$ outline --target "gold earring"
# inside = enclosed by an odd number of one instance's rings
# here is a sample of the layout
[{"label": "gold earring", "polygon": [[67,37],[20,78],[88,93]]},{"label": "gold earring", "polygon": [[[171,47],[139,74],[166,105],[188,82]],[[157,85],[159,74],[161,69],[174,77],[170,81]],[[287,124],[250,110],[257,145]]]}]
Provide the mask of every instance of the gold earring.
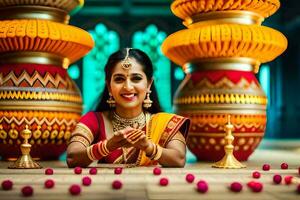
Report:
[{"label": "gold earring", "polygon": [[113,98],[112,94],[110,92],[109,94],[109,98],[106,102],[108,103],[111,108],[114,108],[116,103],[114,99]]},{"label": "gold earring", "polygon": [[151,91],[147,92],[147,94],[145,100],[143,102],[143,107],[147,109],[151,107],[153,102],[150,98],[150,95]]}]

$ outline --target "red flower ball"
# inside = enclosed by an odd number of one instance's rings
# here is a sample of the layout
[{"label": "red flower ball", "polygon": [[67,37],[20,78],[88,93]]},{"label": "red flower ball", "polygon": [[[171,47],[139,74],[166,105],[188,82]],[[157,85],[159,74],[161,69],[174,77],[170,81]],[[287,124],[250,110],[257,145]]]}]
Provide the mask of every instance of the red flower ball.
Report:
[{"label": "red flower ball", "polygon": [[255,170],[252,174],[252,177],[256,179],[259,179],[261,175],[260,172],[256,171]]},{"label": "red flower ball", "polygon": [[282,180],[282,179],[281,175],[277,174],[276,173],[273,177],[273,182],[276,184],[280,184]]},{"label": "red flower ball", "polygon": [[52,168],[46,168],[45,170],[45,174],[48,175],[53,175],[54,171]]},{"label": "red flower ball", "polygon": [[253,181],[251,181],[247,183],[247,186],[254,192],[261,192],[263,188],[263,184],[259,182]]},{"label": "red flower ball", "polygon": [[255,181],[251,181],[247,183],[247,186],[250,188],[254,187],[254,186],[256,182]]},{"label": "red flower ball", "polygon": [[197,191],[201,193],[206,193],[208,190],[208,184],[205,182],[207,181],[201,180],[197,182]]},{"label": "red flower ball", "polygon": [[252,186],[254,187],[251,187],[252,191],[255,192],[261,192],[263,188],[263,184],[259,182],[254,182],[256,183]]},{"label": "red flower ball", "polygon": [[270,169],[270,165],[268,164],[264,164],[262,168],[264,171],[269,171]]},{"label": "red flower ball", "polygon": [[26,197],[34,195],[33,194],[33,188],[30,186],[24,186],[21,190],[21,191],[24,197],[25,196]]},{"label": "red flower ball", "polygon": [[45,181],[44,184],[45,188],[48,188],[49,189],[54,187],[55,183],[52,179],[49,179]]},{"label": "red flower ball", "polygon": [[284,179],[284,181],[286,185],[290,185],[292,182],[293,176],[285,176]]},{"label": "red flower ball", "polygon": [[2,189],[5,190],[11,190],[13,186],[13,182],[10,180],[4,180],[2,183]]},{"label": "red flower ball", "polygon": [[240,192],[241,191],[243,187],[241,183],[237,182],[232,182],[234,183],[231,183],[230,187],[231,191],[236,192]]},{"label": "red flower ball", "polygon": [[186,177],[186,181],[189,183],[193,183],[194,182],[195,176],[192,174],[187,174]]},{"label": "red flower ball", "polygon": [[80,167],[75,167],[74,169],[74,173],[77,174],[81,174],[82,172],[82,168]]},{"label": "red flower ball", "polygon": [[160,185],[163,186],[167,186],[169,182],[167,178],[161,178],[159,182]]},{"label": "red flower ball", "polygon": [[79,195],[81,193],[81,189],[80,185],[76,184],[74,184],[70,186],[69,191],[71,195]]},{"label": "red flower ball", "polygon": [[89,174],[93,175],[97,174],[97,168],[94,167],[90,168],[89,173]]},{"label": "red flower ball", "polygon": [[88,186],[91,185],[92,181],[90,177],[86,176],[82,178],[82,183],[84,186]]},{"label": "red flower ball", "polygon": [[297,193],[299,193],[300,195],[300,184],[298,184],[297,189]]},{"label": "red flower ball", "polygon": [[159,167],[155,167],[153,170],[153,174],[156,175],[160,175],[161,173],[161,169]]},{"label": "red flower ball", "polygon": [[116,180],[112,182],[112,188],[115,189],[121,189],[122,187],[122,182],[120,180]]},{"label": "red flower ball", "polygon": [[286,163],[282,163],[281,165],[281,169],[288,169],[288,164]]},{"label": "red flower ball", "polygon": [[121,174],[123,169],[120,167],[118,167],[114,169],[114,174]]}]

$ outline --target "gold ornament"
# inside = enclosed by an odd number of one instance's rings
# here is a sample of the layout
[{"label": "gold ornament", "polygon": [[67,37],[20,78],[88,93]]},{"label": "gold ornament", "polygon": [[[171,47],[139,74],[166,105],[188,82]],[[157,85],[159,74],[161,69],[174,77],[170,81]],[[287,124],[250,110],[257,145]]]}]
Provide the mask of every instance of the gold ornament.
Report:
[{"label": "gold ornament", "polygon": [[225,143],[226,145],[224,147],[225,152],[225,156],[219,161],[215,163],[214,163],[212,167],[219,168],[227,168],[234,169],[245,168],[246,166],[242,164],[234,157],[233,153],[234,147],[232,144],[234,138],[232,134],[233,125],[231,124],[230,119],[230,115],[228,115],[227,118],[227,123],[225,126],[226,133],[225,138]]},{"label": "gold ornament", "polygon": [[126,55],[124,59],[121,64],[121,65],[124,70],[128,70],[132,67],[132,63],[130,61],[129,57],[129,53],[130,49],[133,49],[131,48],[126,48]]},{"label": "gold ornament", "polygon": [[33,133],[33,138],[36,139],[40,138],[42,134],[41,129],[40,131],[41,126],[39,124],[37,127],[37,131],[36,129]]},{"label": "gold ornament", "polygon": [[4,140],[7,138],[7,134],[5,130],[3,130],[3,127],[0,123],[0,138]]},{"label": "gold ornament", "polygon": [[133,128],[142,128],[145,126],[146,122],[146,117],[144,113],[142,112],[136,117],[129,119],[130,118],[125,118],[121,117],[115,112],[113,112],[112,119],[113,131],[116,132],[116,131],[121,130],[129,126]]},{"label": "gold ornament", "polygon": [[146,98],[143,102],[143,107],[147,109],[151,107],[153,102],[150,98],[150,95],[151,91],[149,91],[148,93],[147,91]]},{"label": "gold ornament", "polygon": [[13,122],[11,125],[11,129],[9,130],[9,134],[10,138],[15,139],[19,138],[18,137],[18,132],[15,128],[15,124]]},{"label": "gold ornament", "polygon": [[111,108],[114,108],[116,103],[114,99],[113,98],[112,94],[110,92],[109,94],[109,98],[106,102],[108,103]]},{"label": "gold ornament", "polygon": [[21,137],[25,139],[24,140],[23,144],[20,146],[22,154],[18,159],[16,162],[9,166],[8,167],[8,168],[17,169],[31,169],[42,168],[40,165],[31,158],[30,153],[31,147],[32,145],[28,143],[28,139],[31,138],[32,134],[32,132],[28,129],[28,125],[26,125],[26,129],[21,132]]}]

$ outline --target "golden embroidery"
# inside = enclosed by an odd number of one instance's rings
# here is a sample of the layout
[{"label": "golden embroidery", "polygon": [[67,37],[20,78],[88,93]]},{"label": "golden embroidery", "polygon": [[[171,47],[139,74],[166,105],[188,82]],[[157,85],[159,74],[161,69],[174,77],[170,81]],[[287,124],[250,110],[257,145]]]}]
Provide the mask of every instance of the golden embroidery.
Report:
[{"label": "golden embroidery", "polygon": [[82,144],[86,147],[88,147],[90,144],[88,140],[84,137],[80,136],[72,136],[70,140],[68,145],[69,145],[73,142],[78,142]]},{"label": "golden embroidery", "polygon": [[76,126],[75,130],[72,132],[71,136],[79,135],[84,137],[90,142],[88,143],[92,143],[94,141],[94,137],[92,133],[88,127],[82,123],[78,123]]}]

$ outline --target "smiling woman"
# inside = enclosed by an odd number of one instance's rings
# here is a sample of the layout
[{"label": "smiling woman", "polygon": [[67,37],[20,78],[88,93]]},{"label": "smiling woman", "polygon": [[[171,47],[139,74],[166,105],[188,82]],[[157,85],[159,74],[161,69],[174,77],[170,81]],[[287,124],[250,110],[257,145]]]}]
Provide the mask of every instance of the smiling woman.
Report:
[{"label": "smiling woman", "polygon": [[124,63],[118,63],[112,72],[112,77],[108,86],[108,89],[118,105],[116,108],[116,112],[123,116],[129,117],[131,118],[137,115],[142,112],[142,104],[147,92],[149,93],[152,82],[152,79],[148,81],[146,75],[143,71],[143,67],[133,58],[127,58],[129,63],[130,62],[132,66],[127,68],[124,67]]},{"label": "smiling woman", "polygon": [[126,48],[113,53],[109,58],[105,67],[106,81],[106,87],[95,111],[85,114],[77,125],[71,136],[67,151],[67,162],[69,167],[73,167],[77,166],[86,167],[92,162],[96,160],[102,163],[128,164],[131,166],[143,166],[159,164],[166,167],[183,167],[185,163],[186,146],[185,139],[187,136],[189,125],[188,119],[178,115],[160,112],[160,108],[156,92],[153,81],[153,68],[152,63],[148,56],[140,50],[136,49]]}]

